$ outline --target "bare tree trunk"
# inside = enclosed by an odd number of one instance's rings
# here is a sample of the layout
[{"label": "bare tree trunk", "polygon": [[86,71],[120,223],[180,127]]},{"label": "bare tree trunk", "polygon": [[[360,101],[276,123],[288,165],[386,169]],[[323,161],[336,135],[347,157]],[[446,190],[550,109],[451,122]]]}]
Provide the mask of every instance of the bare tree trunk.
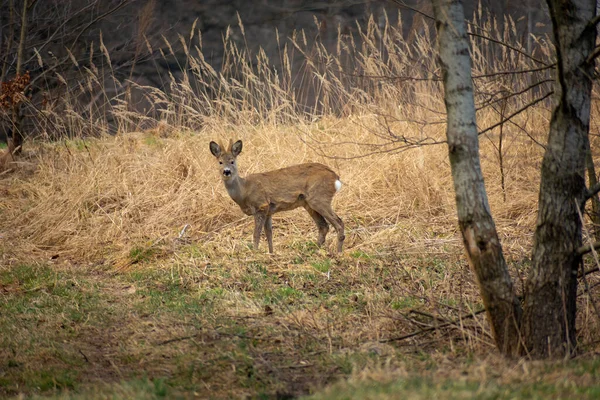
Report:
[{"label": "bare tree trunk", "polygon": [[19,75],[22,73],[22,69],[24,54],[25,45],[27,29],[27,24],[28,4],[28,0],[23,0],[23,5],[21,27],[18,52],[17,59],[16,74]]},{"label": "bare tree trunk", "polygon": [[[16,76],[17,77],[22,74],[22,69],[26,39],[28,15],[28,0],[23,0],[21,27],[18,51],[17,57]],[[20,153],[23,141],[21,107],[21,102],[19,101],[13,105],[12,116],[13,121],[12,132],[12,144],[15,149],[15,153]]]},{"label": "bare tree trunk", "polygon": [[[12,46],[14,33],[14,0],[9,0],[9,14],[8,31],[8,35],[6,45],[5,54],[10,54],[12,50]],[[2,64],[2,71],[0,74],[0,82],[4,82],[7,72],[9,64],[7,61]]]},{"label": "bare tree trunk", "polygon": [[582,243],[581,223],[577,211],[578,205],[583,203],[585,192],[585,166],[589,125],[591,91],[594,65],[586,60],[594,49],[596,27],[589,23],[595,15],[596,0],[547,0],[552,20],[557,59],[558,84],[556,90],[557,105],[552,114],[548,143],[542,164],[538,217],[535,235],[531,270],[526,286],[522,331],[530,355],[535,358],[562,357],[572,355],[576,345],[575,328],[577,274],[580,258],[575,251]]},{"label": "bare tree trunk", "polygon": [[447,113],[447,135],[450,161],[455,192],[459,224],[468,258],[477,278],[497,347],[504,355],[513,356],[518,355],[520,344],[518,329],[522,311],[510,278],[486,195],[479,157],[478,133],[475,118],[475,111],[471,73],[471,62],[462,2],[454,0],[432,0],[438,36],[439,60],[443,75]]}]

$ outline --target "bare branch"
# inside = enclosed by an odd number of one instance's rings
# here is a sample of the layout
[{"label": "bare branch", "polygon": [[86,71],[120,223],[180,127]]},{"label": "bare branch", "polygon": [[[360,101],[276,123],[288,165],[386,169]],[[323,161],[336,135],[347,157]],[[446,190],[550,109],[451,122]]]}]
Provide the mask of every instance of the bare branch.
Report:
[{"label": "bare branch", "polygon": [[[12,49],[12,45],[14,33],[14,0],[9,0],[9,25],[8,29],[9,31],[9,35],[7,39],[6,48],[6,54],[10,54]],[[4,81],[6,74],[8,70],[9,62],[3,62],[2,69],[0,76],[0,81]]]},{"label": "bare branch", "polygon": [[[97,3],[97,1],[94,1],[74,13],[70,15],[70,17],[65,19],[48,38],[37,50],[40,52],[50,43],[52,42],[57,34],[63,27],[80,14],[87,11],[90,8],[94,7]],[[37,56],[33,55],[27,62],[28,63],[33,60]]]},{"label": "bare branch", "polygon": [[485,108],[501,101],[507,100],[513,97],[518,96],[545,83],[553,82],[553,79],[548,79],[539,81],[517,92],[512,92],[506,96],[496,99],[490,101],[476,108],[477,112]]},{"label": "bare branch", "polygon": [[584,271],[585,270],[582,270],[579,272],[577,277],[580,278],[591,274],[600,272],[600,270],[598,267],[594,266],[594,267],[588,269]]},{"label": "bare branch", "polygon": [[591,27],[595,27],[600,21],[600,14],[598,15],[597,15],[592,19],[590,20],[589,25]]},{"label": "bare branch", "polygon": [[551,91],[543,96],[529,103],[523,107],[511,114],[509,116],[495,124],[479,132],[479,136],[487,132],[492,130],[510,120],[519,114],[550,96],[555,92]]},{"label": "bare branch", "polygon": [[473,79],[485,78],[506,75],[510,75],[530,73],[538,72],[543,71],[549,69],[555,68],[556,64],[554,62],[553,64],[542,66],[542,67],[523,70],[511,71],[500,71],[489,73],[490,74],[473,75]]},{"label": "bare branch", "polygon": [[[122,0],[121,2],[111,9],[100,15],[95,18],[91,21],[84,27],[80,30],[78,34],[71,44],[70,49],[72,50],[75,45],[83,34],[88,29],[93,25],[103,19],[117,11],[133,0]],[[69,60],[69,56],[65,56],[62,60],[58,61],[55,65],[43,71],[39,74],[33,79],[31,81],[27,88],[27,89],[33,86],[35,82],[42,78],[49,73],[53,71]]]},{"label": "bare branch", "polygon": [[[600,261],[597,253],[594,248],[593,243],[591,243],[591,237],[587,228],[584,221],[578,202],[574,198],[575,205],[582,227],[588,238],[590,247],[594,260],[596,264],[596,268],[600,270]],[[600,320],[600,313],[598,309],[597,305],[593,297],[591,296],[590,287],[587,281],[583,261],[580,260],[581,272],[585,287],[594,310],[599,320]]]},{"label": "bare branch", "polygon": [[[398,337],[392,338],[383,339],[378,342],[382,343],[386,343],[396,341],[401,341],[407,339],[429,332],[433,331],[450,326],[459,326],[460,322],[466,319],[471,319],[480,314],[484,313],[486,309],[482,309],[475,312],[463,315],[454,320],[443,323],[437,326],[433,326],[413,332],[409,334]],[[441,319],[440,317],[436,317],[436,319]]]},{"label": "bare branch", "polygon": [[71,49],[79,40],[79,39],[84,32],[99,21],[112,14],[120,9],[133,0],[122,0],[121,2],[111,9],[102,14],[99,15],[87,24],[80,32],[75,39],[71,45]]},{"label": "bare branch", "polygon": [[587,191],[585,195],[584,202],[590,199],[594,196],[598,194],[600,191],[600,182],[599,182],[587,189]]},{"label": "bare branch", "polygon": [[491,37],[471,32],[468,35],[476,37],[498,44],[518,53],[533,61],[546,67],[550,67],[555,64],[549,64],[532,56],[524,51],[516,47],[509,44],[496,39],[491,38]]},{"label": "bare branch", "polygon": [[[545,62],[536,58],[522,50],[502,41],[480,34],[472,32],[468,32],[467,34],[473,37],[477,37],[505,47],[518,53],[530,59],[535,62],[543,65],[547,68],[552,66],[555,64],[548,64]],[[430,20],[434,20],[434,17],[423,12],[413,7],[409,6],[400,0],[391,0],[398,6],[412,11]],[[472,27],[477,25],[475,25],[466,20],[467,25]]]},{"label": "bare branch", "polygon": [[399,7],[407,9],[416,13],[424,17],[433,21],[434,17],[414,7],[412,7],[408,5],[403,1],[399,0],[392,0],[392,2],[399,6]]},{"label": "bare branch", "polygon": [[[350,77],[359,78],[377,79],[386,81],[398,81],[402,82],[411,81],[442,81],[442,78],[438,76],[426,77],[402,76],[369,75],[367,74],[353,74],[343,71],[339,71],[343,74]],[[555,67],[555,64],[550,64],[542,67],[515,71],[498,71],[486,74],[477,75],[473,75],[473,79],[489,78],[498,76],[511,75],[524,74],[538,72],[553,68]]]},{"label": "bare branch", "polygon": [[599,250],[600,248],[600,242],[594,242],[596,243],[587,244],[582,246],[577,249],[575,253],[579,256],[582,256],[595,250]]},{"label": "bare branch", "polygon": [[590,63],[591,62],[600,55],[600,45],[598,48],[597,46],[591,54],[590,54],[586,60],[586,63]]}]

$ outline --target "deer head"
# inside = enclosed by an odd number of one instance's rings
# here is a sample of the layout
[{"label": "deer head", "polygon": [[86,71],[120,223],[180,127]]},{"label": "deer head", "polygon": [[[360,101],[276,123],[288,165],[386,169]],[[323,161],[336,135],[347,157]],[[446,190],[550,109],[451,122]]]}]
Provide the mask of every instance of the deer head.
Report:
[{"label": "deer head", "polygon": [[230,142],[226,151],[223,146],[213,141],[210,142],[210,152],[216,157],[219,162],[222,180],[227,181],[238,176],[237,164],[236,162],[237,156],[242,152],[242,141],[240,139],[234,143]]}]

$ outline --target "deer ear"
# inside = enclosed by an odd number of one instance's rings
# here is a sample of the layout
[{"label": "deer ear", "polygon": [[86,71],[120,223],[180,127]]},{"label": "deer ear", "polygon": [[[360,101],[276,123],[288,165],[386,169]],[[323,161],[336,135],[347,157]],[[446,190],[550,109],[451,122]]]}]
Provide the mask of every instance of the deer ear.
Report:
[{"label": "deer ear", "polygon": [[216,142],[212,141],[210,143],[210,150],[212,154],[216,157],[218,157],[221,155],[222,151],[220,147]]},{"label": "deer ear", "polygon": [[242,142],[241,140],[238,140],[231,146],[231,150],[232,154],[236,157],[241,153],[242,149]]}]

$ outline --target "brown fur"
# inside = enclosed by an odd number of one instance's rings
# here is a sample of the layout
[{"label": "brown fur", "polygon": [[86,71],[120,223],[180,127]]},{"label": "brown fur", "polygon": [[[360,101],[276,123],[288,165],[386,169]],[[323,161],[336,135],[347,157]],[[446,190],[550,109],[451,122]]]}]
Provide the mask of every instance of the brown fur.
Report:
[{"label": "brown fur", "polygon": [[291,210],[300,207],[304,207],[314,220],[319,230],[319,234],[317,242],[319,246],[323,245],[331,223],[337,231],[338,240],[337,249],[341,253],[344,239],[344,225],[341,219],[336,215],[331,206],[332,199],[336,192],[335,183],[340,177],[327,166],[317,163],[305,163],[267,172],[248,175],[246,178],[239,177],[236,160],[242,149],[242,142],[229,143],[226,151],[224,146],[215,142],[210,142],[210,150],[220,163],[222,177],[226,188],[230,196],[240,207],[245,214],[255,216],[254,245],[258,249],[261,231],[264,226],[269,248],[269,252],[273,253],[272,236],[272,215],[278,212]]}]

